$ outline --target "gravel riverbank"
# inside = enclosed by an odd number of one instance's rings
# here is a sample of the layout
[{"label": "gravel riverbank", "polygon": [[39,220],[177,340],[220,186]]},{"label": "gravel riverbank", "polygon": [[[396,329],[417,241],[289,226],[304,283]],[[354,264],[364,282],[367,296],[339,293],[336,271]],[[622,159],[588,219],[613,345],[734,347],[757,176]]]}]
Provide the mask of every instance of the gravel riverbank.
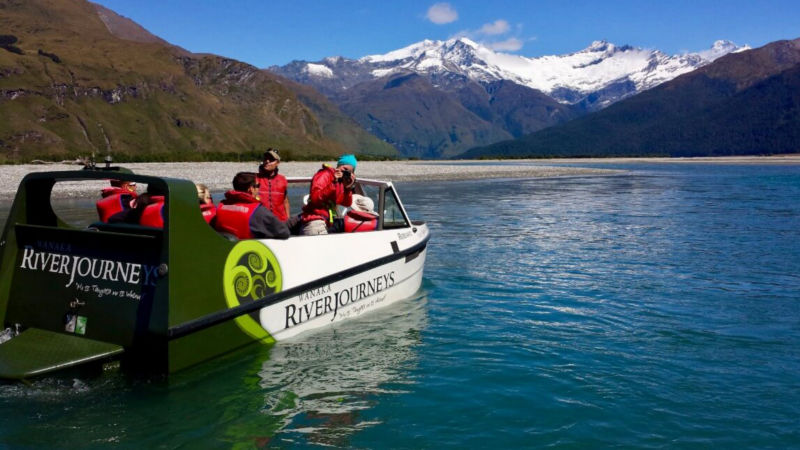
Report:
[{"label": "gravel riverbank", "polygon": [[[358,164],[357,177],[362,178],[396,181],[459,180],[489,178],[521,178],[619,174],[625,171],[596,168],[597,164],[615,164],[639,162],[662,163],[747,164],[800,164],[800,155],[781,155],[765,157],[665,158],[619,158],[583,159],[480,161],[363,161]],[[215,192],[229,189],[234,174],[240,171],[253,171],[257,169],[257,161],[239,163],[235,162],[175,163],[132,163],[123,165],[137,173],[142,174],[188,179],[208,185]],[[11,198],[16,192],[20,181],[27,173],[44,171],[81,169],[79,165],[49,164],[30,165],[0,166],[0,198]],[[290,177],[311,177],[318,169],[322,162],[283,162],[280,167],[281,173]],[[78,196],[88,192],[94,193],[107,184],[98,182],[96,186],[85,184],[59,185],[53,195],[62,197]],[[596,167],[575,167],[582,164],[591,165]],[[568,168],[559,164],[572,164]]]},{"label": "gravel riverbank", "polygon": [[[494,162],[490,161],[461,161],[457,162],[429,161],[363,161],[358,164],[356,174],[359,178],[398,181],[453,180],[488,178],[519,178],[569,176],[593,174],[615,174],[621,171],[590,168],[548,166],[537,161]],[[123,165],[138,174],[190,179],[195,182],[206,184],[213,192],[229,189],[232,178],[239,171],[257,171],[257,162],[240,163],[234,162],[220,162],[188,163],[132,163]],[[62,164],[0,166],[0,197],[9,198],[14,195],[22,178],[30,172],[65,170],[78,170],[81,166]],[[288,177],[311,177],[321,166],[322,162],[283,162],[280,166],[281,173]],[[79,185],[59,185],[53,195],[68,197],[90,192],[94,193],[108,183],[83,183]]]}]

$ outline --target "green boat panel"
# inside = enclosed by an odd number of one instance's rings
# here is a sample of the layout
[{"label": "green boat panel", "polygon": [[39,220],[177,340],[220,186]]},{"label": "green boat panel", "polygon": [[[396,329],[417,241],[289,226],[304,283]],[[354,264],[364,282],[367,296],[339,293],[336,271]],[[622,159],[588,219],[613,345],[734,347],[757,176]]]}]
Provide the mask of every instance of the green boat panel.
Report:
[{"label": "green boat panel", "polygon": [[0,378],[17,379],[23,379],[95,361],[114,357],[123,353],[123,347],[117,345],[72,335],[65,334],[34,328],[28,328],[12,339],[0,345]]}]

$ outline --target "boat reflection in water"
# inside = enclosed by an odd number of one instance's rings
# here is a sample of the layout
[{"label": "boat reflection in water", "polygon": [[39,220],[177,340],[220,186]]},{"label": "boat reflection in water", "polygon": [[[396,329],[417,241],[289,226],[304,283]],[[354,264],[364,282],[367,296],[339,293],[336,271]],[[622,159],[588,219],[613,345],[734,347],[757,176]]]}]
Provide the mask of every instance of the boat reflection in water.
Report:
[{"label": "boat reflection in water", "polygon": [[379,423],[361,416],[363,412],[375,406],[381,396],[403,394],[414,381],[408,376],[417,364],[417,347],[421,342],[420,333],[427,325],[426,300],[423,289],[420,297],[409,299],[367,315],[299,338],[277,343],[270,351],[269,359],[263,362],[262,368],[258,374],[261,379],[259,383],[266,393],[263,412],[275,417],[282,416],[284,424],[272,438],[264,438],[255,445],[274,444],[302,441],[323,445],[346,446],[353,433]]}]

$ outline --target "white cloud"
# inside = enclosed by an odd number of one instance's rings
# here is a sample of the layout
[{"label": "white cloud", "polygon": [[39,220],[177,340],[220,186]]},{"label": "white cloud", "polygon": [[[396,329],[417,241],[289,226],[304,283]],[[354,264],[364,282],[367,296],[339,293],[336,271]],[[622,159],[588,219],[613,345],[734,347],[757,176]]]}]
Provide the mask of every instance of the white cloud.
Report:
[{"label": "white cloud", "polygon": [[520,50],[523,46],[523,42],[519,39],[513,37],[503,41],[487,43],[483,44],[496,51],[516,51]]},{"label": "white cloud", "polygon": [[436,3],[429,8],[426,17],[427,19],[436,24],[445,24],[453,22],[458,19],[458,12],[448,3]]},{"label": "white cloud", "polygon": [[478,33],[486,35],[499,35],[507,33],[510,29],[510,25],[506,20],[499,19],[494,22],[485,24],[478,30]]},{"label": "white cloud", "polygon": [[[455,38],[466,37],[488,48],[498,51],[507,51],[512,52],[520,50],[524,45],[524,40],[517,37],[509,37],[509,35],[519,35],[522,31],[522,25],[518,23],[512,33],[512,27],[505,19],[498,19],[493,22],[487,23],[483,25],[477,30],[463,30],[450,37]],[[503,41],[497,39],[503,39],[503,35],[507,36]]]}]

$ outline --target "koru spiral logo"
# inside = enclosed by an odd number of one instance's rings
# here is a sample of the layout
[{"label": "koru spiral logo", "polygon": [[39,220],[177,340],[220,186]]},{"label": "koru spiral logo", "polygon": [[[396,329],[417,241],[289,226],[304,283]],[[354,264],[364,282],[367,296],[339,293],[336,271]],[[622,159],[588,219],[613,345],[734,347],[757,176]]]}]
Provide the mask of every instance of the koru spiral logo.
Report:
[{"label": "koru spiral logo", "polygon": [[[262,243],[252,240],[239,242],[231,251],[226,260],[224,271],[224,289],[226,301],[229,307],[234,307],[251,302],[273,293],[282,291],[282,276],[279,264],[273,253]],[[240,316],[235,319],[238,326],[248,334],[257,339],[269,338],[271,336],[260,326],[259,309],[248,314]]]}]

